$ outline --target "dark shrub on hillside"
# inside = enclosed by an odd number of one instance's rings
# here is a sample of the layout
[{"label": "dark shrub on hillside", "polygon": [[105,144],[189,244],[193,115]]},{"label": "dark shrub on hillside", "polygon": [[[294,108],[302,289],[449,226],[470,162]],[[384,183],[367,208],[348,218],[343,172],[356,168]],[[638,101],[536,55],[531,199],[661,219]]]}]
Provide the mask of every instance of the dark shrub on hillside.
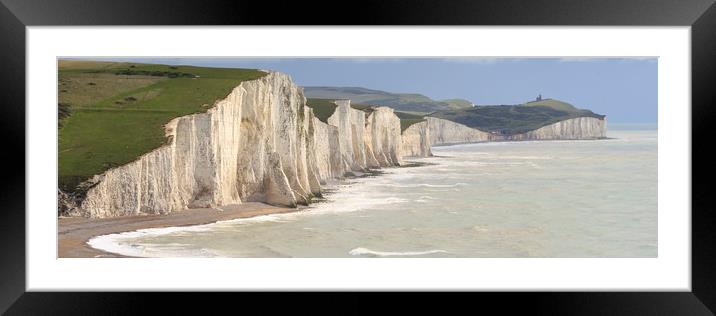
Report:
[{"label": "dark shrub on hillside", "polygon": [[58,128],[62,127],[62,123],[63,119],[70,116],[71,114],[71,105],[68,103],[58,103]]}]

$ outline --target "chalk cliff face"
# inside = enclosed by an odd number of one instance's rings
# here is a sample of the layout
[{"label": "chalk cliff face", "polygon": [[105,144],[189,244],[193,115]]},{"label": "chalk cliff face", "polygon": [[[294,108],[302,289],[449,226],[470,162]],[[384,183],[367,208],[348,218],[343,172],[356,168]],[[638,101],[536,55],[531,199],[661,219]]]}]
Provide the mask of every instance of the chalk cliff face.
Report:
[{"label": "chalk cliff face", "polygon": [[429,130],[427,121],[420,122],[410,125],[402,134],[402,142],[401,149],[404,157],[428,157],[432,156]]},{"label": "chalk cliff face", "polygon": [[320,182],[323,183],[329,179],[342,177],[346,171],[343,161],[343,157],[340,150],[340,143],[339,128],[325,123],[321,121],[317,118],[313,117],[309,126],[309,144],[308,149],[309,155],[309,159],[315,160],[316,174]]},{"label": "chalk cliff face", "polygon": [[426,117],[424,122],[413,124],[403,131],[402,150],[404,156],[421,157],[426,157],[433,156],[429,146],[437,145],[483,142],[495,139],[494,135],[454,122],[438,118]]},{"label": "chalk cliff face", "polygon": [[398,166],[402,164],[402,159],[401,148],[402,144],[400,120],[394,113],[392,108],[386,107],[378,107],[373,112],[368,115],[365,129],[364,138],[366,157],[366,161],[369,167],[375,167]]},{"label": "chalk cliff face", "polygon": [[442,119],[437,118],[427,117],[426,119],[428,126],[431,145],[466,143],[481,142],[492,140],[492,135],[489,133],[465,126],[465,125]]},{"label": "chalk cliff face", "polygon": [[367,167],[365,152],[364,134],[365,132],[365,112],[350,107],[350,100],[338,100],[334,102],[337,106],[333,115],[329,117],[327,121],[329,125],[335,126],[341,131],[339,134],[339,148],[342,158],[345,170],[361,170]]},{"label": "chalk cliff face", "polygon": [[261,79],[243,82],[207,112],[176,118],[165,127],[170,140],[168,144],[142,156],[136,161],[108,171],[92,180],[96,185],[90,189],[80,207],[84,216],[103,217],[147,213],[154,214],[195,207],[211,207],[247,201],[262,201],[279,205],[293,206],[299,203],[307,203],[313,193],[321,191],[317,185],[320,174],[316,159],[307,159],[308,134],[314,120],[312,111],[305,109],[305,97],[286,74],[271,73]]},{"label": "chalk cliff face", "polygon": [[553,140],[598,139],[606,137],[606,119],[601,119],[590,117],[579,117],[558,122],[535,130],[520,134],[512,135],[504,137],[504,140]]},{"label": "chalk cliff face", "polygon": [[143,214],[161,214],[188,208],[201,208],[240,203],[244,201],[259,201],[277,205],[294,207],[298,204],[308,204],[313,196],[321,195],[321,184],[330,179],[343,177],[346,173],[376,167],[397,166],[401,164],[401,148],[400,121],[390,108],[378,108],[366,118],[365,112],[350,108],[350,101],[338,101],[336,110],[327,125],[314,116],[312,109],[306,106],[302,90],[293,84],[289,76],[279,73],[270,73],[261,79],[243,82],[226,97],[205,113],[178,117],[166,125],[168,144],[140,157],[136,161],[107,171],[91,179],[92,186],[77,208],[69,213],[92,217],[106,217]]}]

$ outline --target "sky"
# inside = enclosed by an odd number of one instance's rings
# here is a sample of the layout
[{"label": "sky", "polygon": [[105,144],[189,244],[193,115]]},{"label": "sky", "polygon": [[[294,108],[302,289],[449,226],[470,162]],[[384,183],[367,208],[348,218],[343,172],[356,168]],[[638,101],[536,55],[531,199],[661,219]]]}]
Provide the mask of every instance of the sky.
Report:
[{"label": "sky", "polygon": [[287,72],[299,86],[326,86],[361,87],[398,93],[419,93],[435,99],[464,98],[478,105],[518,104],[535,99],[538,94],[542,94],[543,98],[555,98],[606,116],[610,123],[657,123],[657,58],[490,58],[478,57],[414,58],[186,58],[102,58],[108,60],[219,67],[257,68]]}]

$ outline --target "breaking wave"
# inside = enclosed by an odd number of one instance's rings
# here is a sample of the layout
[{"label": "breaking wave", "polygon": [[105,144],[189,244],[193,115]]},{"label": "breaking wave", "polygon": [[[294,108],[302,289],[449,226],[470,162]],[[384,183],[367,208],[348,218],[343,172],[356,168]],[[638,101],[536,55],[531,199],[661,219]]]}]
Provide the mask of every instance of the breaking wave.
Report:
[{"label": "breaking wave", "polygon": [[387,251],[377,251],[361,247],[350,250],[348,254],[355,256],[366,256],[364,255],[384,257],[389,256],[417,256],[430,254],[441,253],[447,253],[447,251],[438,249],[435,250],[419,251],[391,252]]}]

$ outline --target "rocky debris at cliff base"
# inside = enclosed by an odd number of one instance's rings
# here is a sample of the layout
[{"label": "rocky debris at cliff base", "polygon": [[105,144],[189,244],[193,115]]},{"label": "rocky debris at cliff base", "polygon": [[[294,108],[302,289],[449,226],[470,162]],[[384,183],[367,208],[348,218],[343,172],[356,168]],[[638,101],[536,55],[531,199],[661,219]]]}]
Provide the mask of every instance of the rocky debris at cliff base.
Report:
[{"label": "rocky debris at cliff base", "polygon": [[[406,161],[404,165],[401,165],[401,168],[408,168],[419,167],[428,166],[437,165],[436,163],[426,162]],[[431,156],[434,157],[444,157],[442,156]]]}]

